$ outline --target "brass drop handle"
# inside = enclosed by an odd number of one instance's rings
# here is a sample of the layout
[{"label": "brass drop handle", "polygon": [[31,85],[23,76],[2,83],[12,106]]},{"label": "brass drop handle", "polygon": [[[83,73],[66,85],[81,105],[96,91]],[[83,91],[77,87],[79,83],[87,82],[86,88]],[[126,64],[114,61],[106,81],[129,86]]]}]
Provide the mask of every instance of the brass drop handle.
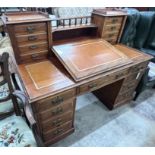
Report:
[{"label": "brass drop handle", "polygon": [[27,28],[27,32],[32,33],[34,32],[35,28],[32,26],[28,26]]},{"label": "brass drop handle", "polygon": [[55,126],[60,126],[62,123],[62,119],[56,119],[58,120],[55,120],[51,123]]},{"label": "brass drop handle", "polygon": [[123,76],[123,73],[119,73],[121,74],[118,74],[114,77],[117,79]]},{"label": "brass drop handle", "polygon": [[33,41],[38,39],[37,36],[29,36],[28,39],[29,41]]},{"label": "brass drop handle", "polygon": [[97,84],[95,83],[91,83],[93,84],[88,85],[89,89],[91,89],[97,87]]},{"label": "brass drop handle", "polygon": [[113,18],[112,23],[116,23],[118,20],[119,19],[114,19]]},{"label": "brass drop handle", "polygon": [[61,107],[60,107],[56,108],[56,109],[52,111],[52,115],[55,115],[63,113],[63,108]]},{"label": "brass drop handle", "polygon": [[115,35],[114,34],[110,34],[107,36],[111,37]]},{"label": "brass drop handle", "polygon": [[116,28],[117,27],[113,26],[112,25],[111,30],[115,30]]},{"label": "brass drop handle", "polygon": [[62,101],[63,103],[63,97],[58,96],[53,100],[50,102],[54,105],[57,105],[61,103]]},{"label": "brass drop handle", "polygon": [[36,45],[31,45],[33,46],[29,46],[29,49],[34,50],[32,49],[37,49],[39,47]]},{"label": "brass drop handle", "polygon": [[64,129],[60,128],[58,129],[53,133],[54,135],[55,136],[63,132],[63,130]]},{"label": "brass drop handle", "polygon": [[38,56],[40,55],[38,54],[32,54],[31,57],[33,60],[40,60],[42,58]]}]

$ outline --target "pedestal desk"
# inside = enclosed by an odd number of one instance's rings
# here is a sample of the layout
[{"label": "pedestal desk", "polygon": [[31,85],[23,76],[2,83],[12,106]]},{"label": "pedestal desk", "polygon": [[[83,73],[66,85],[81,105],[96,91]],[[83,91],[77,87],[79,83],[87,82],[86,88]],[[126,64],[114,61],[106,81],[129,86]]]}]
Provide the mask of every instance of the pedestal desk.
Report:
[{"label": "pedestal desk", "polygon": [[[17,43],[18,48],[14,48],[18,67],[17,66],[18,74],[21,81],[23,88],[29,99],[29,102],[31,103],[32,110],[38,126],[38,130],[42,139],[43,139],[44,143],[47,146],[56,142],[65,137],[74,131],[74,113],[75,113],[76,99],[80,95],[91,92],[96,95],[100,101],[104,101],[104,103],[111,110],[116,107],[131,101],[134,97],[135,89],[139,82],[146,68],[150,59],[153,57],[120,44],[112,45],[100,37],[88,35],[64,40],[51,41],[55,34],[50,31],[48,17],[41,17],[44,21],[41,21],[41,23],[38,23],[39,20],[36,19],[37,25],[34,19],[31,18],[36,16],[30,16],[27,14],[27,19],[20,21],[19,16],[22,17],[22,14],[18,15],[18,18],[11,19],[12,16],[7,15],[9,36],[13,34],[15,39],[28,37],[28,40],[26,40],[26,44],[22,45],[13,41],[13,48]],[[46,50],[48,50],[48,53],[46,57],[37,58],[35,60],[23,58],[23,55],[30,55],[31,59],[33,54],[40,53],[45,48],[40,43],[41,41],[38,38],[42,38],[38,31],[43,30],[48,37],[46,37],[47,43]],[[30,36],[35,36],[37,34],[37,39],[32,40],[35,45],[27,43]],[[31,34],[27,34],[30,30],[29,28],[30,26],[32,30]],[[46,27],[46,32],[42,29],[42,25],[45,28]],[[18,35],[17,30],[22,34]],[[13,26],[9,20],[12,20]],[[10,29],[15,30],[10,32]],[[18,25],[19,29],[16,29]],[[48,47],[52,48],[49,50]],[[66,29],[69,31],[69,28]],[[93,21],[95,17],[93,17]],[[50,39],[48,40],[50,35]]]}]

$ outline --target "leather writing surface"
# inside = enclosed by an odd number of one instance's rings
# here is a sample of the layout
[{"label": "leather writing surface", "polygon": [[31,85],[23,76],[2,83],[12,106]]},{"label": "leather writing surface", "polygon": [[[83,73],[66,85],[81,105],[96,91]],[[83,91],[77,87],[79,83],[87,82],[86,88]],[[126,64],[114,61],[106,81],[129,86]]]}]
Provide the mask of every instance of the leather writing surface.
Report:
[{"label": "leather writing surface", "polygon": [[85,78],[92,76],[99,73],[104,72],[110,69],[114,69],[115,68],[132,62],[129,58],[107,42],[101,39],[94,39],[93,41],[74,44],[59,45],[53,46],[53,50],[59,59],[70,73],[73,76],[74,80],[78,81]]},{"label": "leather writing surface", "polygon": [[37,62],[30,64],[24,64],[18,65],[20,75],[28,95],[31,101],[33,101],[44,96],[50,95],[56,92],[64,89],[70,87],[72,87],[74,84],[73,80],[70,79],[64,70],[59,68],[53,63],[54,59],[50,59],[52,60],[40,61],[42,62]]},{"label": "leather writing surface", "polygon": [[47,61],[43,61],[45,62],[34,63],[36,64],[31,64],[26,66],[26,69],[29,74],[29,75],[34,83],[34,84],[36,88],[37,89],[38,89],[50,86],[51,85],[61,82],[65,80],[65,77],[51,62]]}]

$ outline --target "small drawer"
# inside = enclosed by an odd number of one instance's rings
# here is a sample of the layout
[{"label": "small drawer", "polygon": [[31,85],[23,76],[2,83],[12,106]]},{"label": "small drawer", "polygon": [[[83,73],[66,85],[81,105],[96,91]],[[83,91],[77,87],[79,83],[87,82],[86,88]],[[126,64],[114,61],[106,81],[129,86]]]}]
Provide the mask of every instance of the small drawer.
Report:
[{"label": "small drawer", "polygon": [[48,46],[47,42],[41,42],[37,44],[32,44],[21,46],[19,46],[20,54],[30,54],[34,52],[35,51],[44,51],[48,50]]},{"label": "small drawer", "polygon": [[36,109],[38,111],[43,111],[56,106],[59,105],[60,105],[66,101],[72,98],[75,98],[75,89],[71,89],[71,90],[66,91],[58,94],[51,97],[49,97],[45,99],[39,101],[35,103]]},{"label": "small drawer", "polygon": [[69,122],[68,122],[62,125],[61,126],[49,131],[45,133],[43,133],[43,137],[44,141],[48,141],[52,139],[52,138],[56,138],[56,137],[61,135],[72,128],[72,121],[71,121]]},{"label": "small drawer", "polygon": [[34,23],[30,24],[24,24],[16,25],[14,26],[14,30],[17,36],[20,35],[32,34],[38,32],[36,33],[46,32],[47,30],[45,21],[44,23],[36,23],[32,24]]},{"label": "small drawer", "polygon": [[117,24],[121,24],[123,20],[123,17],[106,17],[105,20],[105,25]]},{"label": "small drawer", "polygon": [[53,108],[51,108],[45,111],[41,112],[38,113],[38,115],[41,121],[42,121],[52,118],[56,118],[54,117],[59,116],[67,112],[68,111],[73,111],[74,103],[74,102],[75,101],[71,100],[67,102]]},{"label": "small drawer", "polygon": [[42,122],[42,128],[43,132],[45,132],[53,128],[54,128],[58,127],[67,122],[73,119],[73,110],[72,112],[70,111],[62,115],[58,116],[53,119],[49,119],[45,121]]},{"label": "small drawer", "polygon": [[117,33],[120,29],[121,28],[121,24],[117,24],[119,25],[108,25],[104,26],[104,30],[102,31],[107,32],[116,32],[117,30]]},{"label": "small drawer", "polygon": [[119,31],[116,32],[112,33],[114,32],[110,33],[108,32],[107,34],[107,32],[103,34],[103,36],[101,37],[109,39],[116,38],[117,38]]},{"label": "small drawer", "polygon": [[17,39],[18,45],[21,46],[26,44],[30,44],[39,42],[43,41],[47,41],[47,34],[46,33],[42,33],[42,34],[26,35],[16,37]]},{"label": "small drawer", "polygon": [[125,69],[123,70],[122,70],[118,72],[111,74],[113,75],[108,75],[108,77],[107,77],[109,82],[110,80],[111,82],[116,81],[123,78],[128,75],[129,69]]},{"label": "small drawer", "polygon": [[[87,83],[80,86],[79,87],[79,94],[82,94],[86,92],[90,92],[95,90],[99,87],[101,83],[100,79],[98,79]],[[103,82],[104,82],[104,81],[103,80]]]},{"label": "small drawer", "polygon": [[36,53],[38,52],[32,54],[24,55],[20,55],[20,57],[21,63],[25,63],[37,61],[46,59],[47,57],[48,51],[42,51],[44,52],[40,52]]},{"label": "small drawer", "polygon": [[131,73],[138,72],[141,70],[145,70],[147,67],[148,66],[148,62],[145,62],[138,64],[132,67],[131,67],[130,71]]}]

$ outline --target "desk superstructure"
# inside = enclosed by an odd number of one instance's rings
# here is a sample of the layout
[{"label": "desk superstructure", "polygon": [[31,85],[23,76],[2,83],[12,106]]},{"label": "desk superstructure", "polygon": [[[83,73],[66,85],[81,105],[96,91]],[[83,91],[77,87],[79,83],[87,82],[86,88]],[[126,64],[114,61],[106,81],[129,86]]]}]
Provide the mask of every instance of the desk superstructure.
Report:
[{"label": "desk superstructure", "polygon": [[[39,132],[44,142],[47,146],[56,142],[65,137],[74,131],[74,116],[77,96],[90,92],[94,94],[110,109],[126,103],[132,100],[134,96],[135,89],[144,73],[149,61],[152,57],[148,55],[127,47],[123,45],[119,44],[112,45],[104,40],[100,37],[84,36],[80,38],[74,38],[74,39],[51,41],[54,34],[50,34],[48,26],[47,27],[47,34],[51,37],[49,41],[46,37],[48,43],[48,47],[52,47],[48,52],[47,57],[31,61],[18,61],[18,74],[26,94],[28,95],[32,108],[34,116],[37,122]],[[31,24],[32,22],[25,19],[20,24],[16,19],[12,25],[6,23],[9,30],[15,28],[16,28],[16,22],[18,26],[24,27]],[[39,23],[38,20],[35,28],[35,20],[33,20],[33,30],[34,35],[38,31],[37,26],[43,24],[49,25],[49,20],[47,16],[47,20],[45,19]],[[20,56],[23,51],[29,54],[29,50],[21,50],[21,51],[14,49],[17,53],[15,54]],[[8,31],[10,35],[14,33],[14,31],[12,32]],[[25,30],[20,29],[22,34]],[[33,50],[30,50],[30,53],[33,54]],[[22,17],[22,13],[18,17]],[[124,18],[122,14],[120,18]],[[12,43],[15,47],[15,42]],[[110,20],[112,17],[110,14]],[[40,37],[39,33],[37,37]],[[94,21],[95,16],[93,16]],[[106,16],[107,21],[108,16]]]}]

